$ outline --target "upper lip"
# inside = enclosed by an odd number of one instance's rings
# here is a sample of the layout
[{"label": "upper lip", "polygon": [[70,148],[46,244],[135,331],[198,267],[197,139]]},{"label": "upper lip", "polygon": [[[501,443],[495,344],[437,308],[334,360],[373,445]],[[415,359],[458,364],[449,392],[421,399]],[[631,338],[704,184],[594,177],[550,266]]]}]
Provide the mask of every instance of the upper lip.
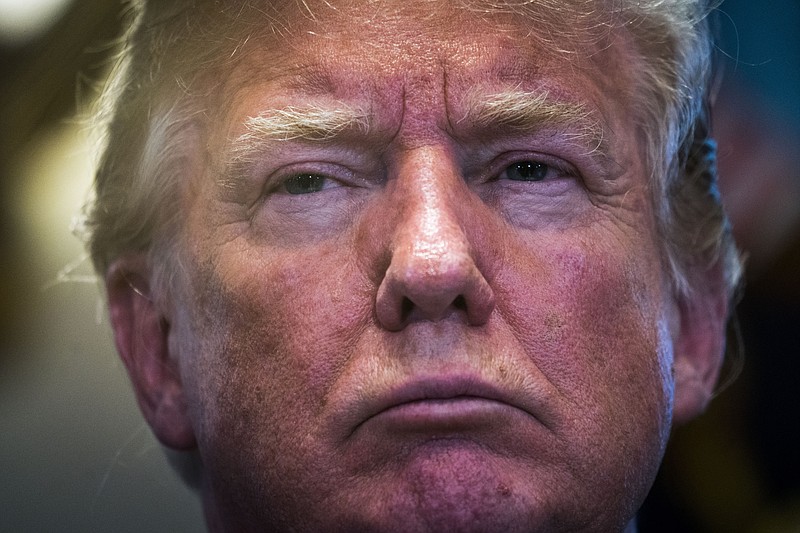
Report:
[{"label": "upper lip", "polygon": [[468,375],[449,375],[420,377],[403,382],[371,397],[367,397],[359,410],[358,423],[353,427],[353,431],[373,417],[394,407],[411,402],[429,400],[445,400],[466,397],[484,399],[503,403],[521,410],[545,424],[540,418],[541,410],[536,399],[520,391],[501,386],[476,376]]}]

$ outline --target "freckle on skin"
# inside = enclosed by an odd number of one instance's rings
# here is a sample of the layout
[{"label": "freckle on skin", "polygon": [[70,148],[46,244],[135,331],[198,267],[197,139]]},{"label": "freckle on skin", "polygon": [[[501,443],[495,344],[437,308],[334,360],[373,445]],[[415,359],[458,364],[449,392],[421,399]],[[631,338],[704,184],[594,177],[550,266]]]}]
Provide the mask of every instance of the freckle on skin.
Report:
[{"label": "freckle on skin", "polygon": [[564,326],[564,321],[559,314],[555,313],[548,313],[545,318],[545,326],[550,330],[555,330],[560,328]]},{"label": "freckle on skin", "polygon": [[496,488],[497,492],[500,496],[507,497],[511,496],[511,490],[507,485],[500,483],[502,484],[498,484]]}]

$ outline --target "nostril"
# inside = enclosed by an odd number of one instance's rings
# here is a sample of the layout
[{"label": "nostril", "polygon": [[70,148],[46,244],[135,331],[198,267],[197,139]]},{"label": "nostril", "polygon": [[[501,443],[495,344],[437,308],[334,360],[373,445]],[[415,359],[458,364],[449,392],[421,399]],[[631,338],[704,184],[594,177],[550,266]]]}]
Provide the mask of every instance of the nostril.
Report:
[{"label": "nostril", "polygon": [[[432,313],[430,307],[423,311],[423,315],[430,319],[436,320],[441,318],[440,313],[445,311],[445,309],[450,308],[461,311],[467,312],[468,306],[467,299],[462,295],[458,295],[448,306],[443,306],[439,313]],[[409,320],[413,320],[412,316],[419,306],[411,299],[405,296],[400,303],[400,317],[402,322],[406,324]]]},{"label": "nostril", "polygon": [[413,310],[415,306],[413,302],[408,298],[404,297],[401,304],[401,319],[404,323],[406,321]]}]

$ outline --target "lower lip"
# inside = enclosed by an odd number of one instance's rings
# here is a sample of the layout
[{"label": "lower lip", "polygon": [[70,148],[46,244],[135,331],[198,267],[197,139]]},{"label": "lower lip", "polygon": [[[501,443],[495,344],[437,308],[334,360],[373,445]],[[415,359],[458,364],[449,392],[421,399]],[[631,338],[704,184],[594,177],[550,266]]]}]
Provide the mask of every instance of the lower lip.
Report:
[{"label": "lower lip", "polygon": [[401,433],[453,433],[479,431],[496,427],[500,424],[508,424],[508,416],[517,416],[524,413],[517,408],[505,403],[485,398],[466,396],[446,399],[429,399],[410,402],[394,406],[374,416],[372,422],[378,422],[388,430]]}]

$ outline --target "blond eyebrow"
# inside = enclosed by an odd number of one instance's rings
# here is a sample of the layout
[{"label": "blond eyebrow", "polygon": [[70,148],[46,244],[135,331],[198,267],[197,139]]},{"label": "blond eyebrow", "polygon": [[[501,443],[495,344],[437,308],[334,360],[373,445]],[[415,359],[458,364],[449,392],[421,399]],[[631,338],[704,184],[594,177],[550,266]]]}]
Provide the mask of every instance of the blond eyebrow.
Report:
[{"label": "blond eyebrow", "polygon": [[[249,117],[244,122],[245,132],[230,142],[228,147],[225,168],[219,175],[222,187],[230,187],[238,181],[236,177],[245,173],[247,168],[263,156],[275,142],[304,141],[315,143],[324,143],[353,132],[363,137],[368,136],[373,127],[371,116],[362,110],[343,104],[332,109],[313,105],[305,106],[290,106],[266,111],[258,115]],[[513,90],[492,94],[474,91],[467,96],[467,110],[463,118],[457,121],[459,125],[464,123],[477,130],[507,128],[519,133],[529,133],[548,129],[561,131],[571,139],[585,145],[590,152],[606,153],[602,128],[584,104],[552,100],[547,91],[537,93]]]},{"label": "blond eyebrow", "polygon": [[491,129],[507,128],[519,133],[529,133],[544,130],[554,130],[561,131],[571,139],[587,146],[592,152],[605,151],[604,130],[592,111],[585,104],[562,101],[551,98],[549,91],[535,92],[513,90],[490,94],[474,91],[467,96],[467,110],[463,118],[458,123],[464,122],[478,129]]},{"label": "blond eyebrow", "polygon": [[348,133],[356,132],[364,136],[368,135],[371,128],[370,115],[360,110],[344,105],[334,108],[327,108],[312,106],[292,106],[266,111],[258,115],[246,118],[243,125],[246,131],[231,141],[228,147],[227,168],[225,175],[237,175],[240,170],[257,160],[272,143],[291,141],[326,142]]},{"label": "blond eyebrow", "polygon": [[335,108],[324,108],[316,106],[309,106],[303,107],[289,106],[284,108],[272,110],[257,116],[249,117],[244,124],[247,131],[237,141],[245,141],[254,137],[275,140],[294,140],[323,141],[332,139],[346,130],[355,130],[367,134],[370,124],[369,115],[353,108],[346,106]]}]

